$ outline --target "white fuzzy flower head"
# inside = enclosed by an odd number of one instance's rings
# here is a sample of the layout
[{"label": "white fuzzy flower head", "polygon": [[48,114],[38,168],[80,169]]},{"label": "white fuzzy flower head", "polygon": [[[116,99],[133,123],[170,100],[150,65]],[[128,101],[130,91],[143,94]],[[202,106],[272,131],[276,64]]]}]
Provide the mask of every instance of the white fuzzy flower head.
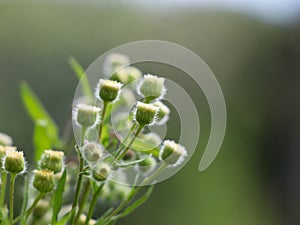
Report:
[{"label": "white fuzzy flower head", "polygon": [[73,118],[78,125],[85,128],[94,127],[99,123],[100,119],[100,113],[101,109],[97,107],[89,105],[83,104],[78,104],[76,108],[73,112]]},{"label": "white fuzzy flower head", "polygon": [[107,76],[111,76],[115,71],[124,66],[126,66],[130,64],[130,60],[129,59],[126,55],[122,54],[114,53],[112,53],[108,55],[105,60],[104,63],[103,67],[104,73]]},{"label": "white fuzzy flower head", "polygon": [[8,172],[14,174],[20,174],[26,171],[26,165],[24,157],[23,152],[19,151],[8,151],[4,160],[4,169]]},{"label": "white fuzzy flower head", "polygon": [[144,75],[144,77],[142,81],[140,83],[137,89],[138,93],[141,95],[149,102],[155,99],[159,99],[163,97],[166,91],[164,84],[165,79],[160,77],[154,76],[156,75],[146,74],[148,75]]},{"label": "white fuzzy flower head", "polygon": [[82,151],[83,156],[88,163],[92,163],[92,164],[97,162],[103,155],[103,148],[100,144],[93,142],[89,142],[83,146]]},{"label": "white fuzzy flower head", "polygon": [[134,111],[134,120],[138,122],[141,125],[153,125],[155,121],[157,115],[159,111],[159,109],[158,107],[153,105],[154,104],[150,104],[139,102],[137,102],[136,107]]},{"label": "white fuzzy flower head", "polygon": [[159,101],[156,102],[152,104],[156,106],[159,108],[159,112],[157,116],[156,124],[160,126],[161,125],[165,124],[168,121],[170,113],[170,110],[166,105]]},{"label": "white fuzzy flower head", "polygon": [[2,133],[0,133],[0,145],[7,146],[11,146],[13,144],[13,140],[12,139],[9,135]]},{"label": "white fuzzy flower head", "polygon": [[181,145],[176,143],[173,141],[169,140],[165,140],[162,147],[160,151],[160,159],[171,166],[175,167],[181,164],[187,156],[187,152],[185,148]]},{"label": "white fuzzy flower head", "polygon": [[120,93],[121,87],[122,89],[122,84],[116,81],[112,80],[108,80],[100,79],[97,86],[95,94],[96,98],[101,99],[105,102],[113,102],[117,100]]}]

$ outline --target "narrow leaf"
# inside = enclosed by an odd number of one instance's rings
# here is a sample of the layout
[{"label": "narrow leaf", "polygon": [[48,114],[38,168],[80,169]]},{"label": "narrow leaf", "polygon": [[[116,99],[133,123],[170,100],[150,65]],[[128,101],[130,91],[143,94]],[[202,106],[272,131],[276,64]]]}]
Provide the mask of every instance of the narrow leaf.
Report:
[{"label": "narrow leaf", "polygon": [[100,218],[99,218],[95,224],[95,225],[99,225],[102,224],[102,223],[106,218],[113,210],[113,208],[108,209]]},{"label": "narrow leaf", "polygon": [[20,225],[26,225],[26,215],[25,217],[26,213],[25,212],[27,207],[28,199],[28,188],[29,184],[28,180],[28,176],[25,176],[25,182],[24,195],[22,209]]},{"label": "narrow leaf", "polygon": [[71,216],[73,211],[70,212],[63,216],[60,220],[53,223],[51,224],[54,225],[66,225]]},{"label": "narrow leaf", "polygon": [[63,195],[66,179],[67,174],[66,169],[65,169],[61,178],[58,184],[55,192],[53,198],[54,198],[53,211],[52,220],[52,224],[56,223],[57,221],[58,214],[61,208],[62,204]]},{"label": "narrow leaf", "polygon": [[35,123],[34,130],[33,139],[35,150],[35,158],[36,162],[40,159],[45,149],[51,149],[52,145],[52,143],[50,139],[47,137],[49,136],[47,126],[47,121],[43,120],[37,120]]},{"label": "narrow leaf", "polygon": [[76,75],[79,81],[81,81],[82,89],[83,93],[88,97],[92,98],[93,97],[92,90],[90,86],[89,82],[85,73],[82,67],[73,56],[69,59],[69,63],[72,69]]}]

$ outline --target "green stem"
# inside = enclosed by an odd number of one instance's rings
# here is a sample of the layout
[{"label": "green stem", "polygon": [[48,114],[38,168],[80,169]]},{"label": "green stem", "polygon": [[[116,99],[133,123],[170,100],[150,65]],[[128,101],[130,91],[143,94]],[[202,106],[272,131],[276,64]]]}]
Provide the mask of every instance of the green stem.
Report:
[{"label": "green stem", "polygon": [[2,181],[1,190],[0,205],[1,209],[4,205],[5,200],[6,188],[7,178],[7,174],[6,172],[2,170],[1,173],[1,179]]},{"label": "green stem", "polygon": [[89,195],[88,196],[90,189],[90,180],[87,180],[83,189],[83,194],[80,201],[79,206],[78,212],[76,218],[75,217],[75,222],[76,224],[80,216],[83,212],[85,205]]},{"label": "green stem", "polygon": [[101,144],[101,138],[103,126],[106,112],[107,108],[108,102],[103,101],[105,102],[103,102],[103,107],[102,111],[101,118],[99,126],[99,141]]},{"label": "green stem", "polygon": [[14,208],[14,193],[15,179],[17,174],[13,173],[11,174],[10,189],[10,207],[9,212],[10,210],[10,225],[13,225]]},{"label": "green stem", "polygon": [[[37,204],[44,195],[46,193],[39,192],[37,196],[35,198],[31,206],[26,210],[25,215],[25,223],[27,219],[30,215]],[[13,224],[17,223],[21,218],[23,216],[21,215],[17,217],[13,220]]]},{"label": "green stem", "polygon": [[155,172],[148,177],[144,179],[144,180],[139,186],[132,189],[128,195],[128,198],[121,203],[103,222],[101,225],[108,225],[112,217],[115,216],[121,212],[133,198],[133,197],[141,191],[143,187],[154,180],[156,176],[160,173],[166,168],[167,164],[165,163],[163,163],[159,168],[155,170]]},{"label": "green stem", "polygon": [[87,128],[86,127],[82,127],[80,139],[80,146],[82,147],[84,145],[85,137],[87,130]]},{"label": "green stem", "polygon": [[79,149],[77,147],[76,149],[79,159],[79,169],[78,180],[76,188],[75,196],[73,202],[71,212],[72,212],[70,221],[70,225],[74,225],[75,223],[75,215],[77,211],[79,198],[81,186],[82,186],[83,173],[83,166],[84,164],[82,155]]},{"label": "green stem", "polygon": [[88,225],[90,220],[92,217],[93,212],[97,202],[98,197],[102,190],[105,183],[103,182],[98,188],[94,194],[92,200],[92,201],[90,205],[89,209],[85,223],[85,225]]},{"label": "green stem", "polygon": [[124,152],[122,152],[117,156],[116,160],[119,161],[124,157],[131,146],[134,142],[137,137],[144,127],[144,125],[139,125],[139,126],[133,137],[129,143],[123,151]]},{"label": "green stem", "polygon": [[137,123],[134,123],[131,127],[127,134],[123,140],[120,146],[116,151],[115,156],[118,156],[120,154],[124,147],[126,147],[126,143],[134,131],[134,130],[136,127]]}]

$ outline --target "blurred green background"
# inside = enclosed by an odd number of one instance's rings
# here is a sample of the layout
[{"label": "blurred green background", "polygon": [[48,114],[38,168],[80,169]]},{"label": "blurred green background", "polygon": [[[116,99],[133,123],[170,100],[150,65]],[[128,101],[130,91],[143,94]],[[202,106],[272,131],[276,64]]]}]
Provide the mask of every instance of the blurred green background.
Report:
[{"label": "blurred green background", "polygon": [[70,56],[75,56],[86,69],[99,56],[114,47],[129,42],[146,39],[156,39],[174,42],[187,47],[204,59],[215,74],[222,88],[226,101],[228,113],[227,133],[220,154],[206,172],[199,173],[197,167],[207,140],[209,128],[209,118],[203,115],[205,131],[200,138],[199,149],[185,167],[175,176],[157,186],[151,199],[133,214],[119,224],[168,225],[239,225],[257,225],[300,224],[299,134],[300,37],[300,21],[296,19],[279,23],[267,22],[257,16],[223,10],[201,9],[201,7],[177,7],[173,9],[157,10],[153,7],[143,7],[141,2],[138,7],[129,1],[106,1],[102,3],[79,1],[74,2],[44,1],[9,1],[0,3],[0,130],[13,136],[16,145],[25,151],[29,163],[33,158],[32,133],[33,125],[25,111],[19,97],[19,82],[26,79],[62,129],[70,117],[72,100],[78,82],[67,62]]}]

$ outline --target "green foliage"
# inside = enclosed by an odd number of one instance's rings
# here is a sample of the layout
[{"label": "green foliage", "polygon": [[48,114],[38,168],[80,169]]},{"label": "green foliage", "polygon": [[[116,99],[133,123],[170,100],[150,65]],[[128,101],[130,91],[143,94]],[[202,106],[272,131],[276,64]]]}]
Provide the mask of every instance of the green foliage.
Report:
[{"label": "green foliage", "polygon": [[37,161],[40,157],[45,149],[49,149],[53,147],[59,147],[60,145],[59,133],[58,128],[54,121],[48,113],[38,98],[26,82],[22,82],[20,88],[21,98],[27,112],[33,121],[35,125],[34,134],[33,136],[35,148],[35,160]]},{"label": "green foliage", "polygon": [[57,223],[57,220],[58,214],[61,208],[62,204],[63,196],[66,180],[67,175],[67,171],[65,169],[63,173],[63,174],[58,184],[53,197],[55,200],[53,204],[52,225]]}]

